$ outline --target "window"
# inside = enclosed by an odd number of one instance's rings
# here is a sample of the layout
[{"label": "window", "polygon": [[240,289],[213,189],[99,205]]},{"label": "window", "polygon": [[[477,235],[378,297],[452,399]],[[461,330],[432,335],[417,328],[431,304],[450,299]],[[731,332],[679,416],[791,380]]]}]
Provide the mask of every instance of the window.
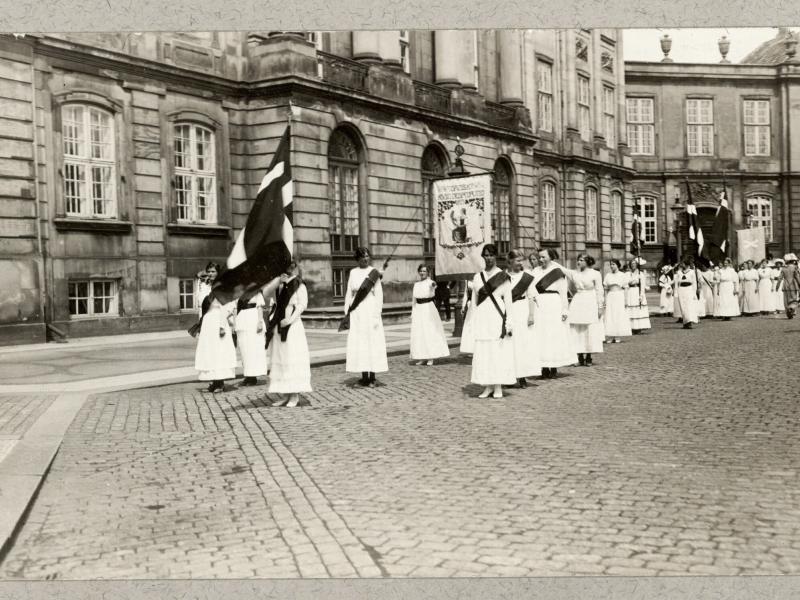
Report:
[{"label": "window", "polygon": [[747,206],[751,217],[750,224],[750,228],[761,227],[765,228],[765,238],[766,242],[773,242],[772,212],[772,199],[762,196],[755,196],[747,199]]},{"label": "window", "polygon": [[63,173],[65,208],[66,215],[71,217],[94,218],[115,218],[117,214],[115,177],[116,163],[114,146],[115,141],[113,117],[109,112],[93,106],[77,104],[66,104],[62,108],[64,167]]},{"label": "window", "polygon": [[641,196],[636,199],[635,206],[638,210],[642,227],[642,243],[657,243],[656,235],[657,227],[656,204],[655,198],[646,196]]},{"label": "window", "polygon": [[610,148],[616,147],[616,106],[615,89],[604,85],[603,90],[604,131],[606,145]]},{"label": "window", "polygon": [[538,92],[538,128],[543,131],[552,132],[553,128],[553,101],[552,78],[553,66],[549,63],[539,60],[537,64]]},{"label": "window", "polygon": [[579,127],[581,138],[585,141],[590,141],[592,128],[591,121],[591,106],[590,78],[579,74],[578,79],[578,107]]},{"label": "window", "polygon": [[556,214],[556,186],[550,182],[543,182],[541,186],[540,204],[541,218],[541,237],[545,240],[555,240],[557,237]]},{"label": "window", "polygon": [[711,99],[687,99],[686,106],[687,128],[687,151],[690,156],[702,156],[713,155],[714,147],[713,105]]},{"label": "window", "polygon": [[408,30],[400,30],[399,38],[400,50],[400,59],[402,68],[405,73],[410,74],[410,63],[409,40]]},{"label": "window", "polygon": [[431,192],[433,181],[444,177],[446,169],[446,164],[442,155],[434,146],[428,146],[423,153],[421,165],[422,181],[422,215],[423,237],[423,254],[432,256],[435,252],[435,226],[436,220],[433,199]]},{"label": "window", "polygon": [[338,266],[340,267],[334,267],[332,272],[333,276],[333,297],[339,299],[344,298],[345,294],[348,275],[348,269],[345,267]]},{"label": "window", "polygon": [[491,223],[494,239],[499,255],[504,256],[511,248],[510,218],[512,173],[504,160],[498,160],[495,164],[494,194]]},{"label": "window", "polygon": [[617,191],[612,191],[610,199],[611,227],[612,242],[620,243],[624,241],[623,236],[623,226],[622,221],[623,201],[622,194]]},{"label": "window", "polygon": [[195,310],[195,279],[179,279],[179,306],[180,310]]},{"label": "window", "polygon": [[770,153],[770,106],[768,100],[744,100],[744,122],[745,156],[768,156]]},{"label": "window", "polygon": [[592,187],[585,187],[585,214],[586,236],[586,241],[599,241],[598,205],[598,193],[596,188]]},{"label": "window", "polygon": [[629,147],[632,155],[654,155],[654,102],[652,98],[627,98],[626,102],[627,112],[627,134]]},{"label": "window", "polygon": [[174,127],[175,208],[175,217],[178,222],[217,224],[216,192],[216,171],[214,133],[205,127],[190,123],[176,123]]},{"label": "window", "polygon": [[359,203],[358,150],[352,138],[344,130],[338,129],[332,135],[329,144],[329,183],[331,251],[335,254],[343,254],[349,257],[359,244]]},{"label": "window", "polygon": [[88,281],[72,281],[68,283],[68,298],[70,315],[74,317],[82,317],[118,314],[117,301],[117,283],[112,280],[90,280]]}]

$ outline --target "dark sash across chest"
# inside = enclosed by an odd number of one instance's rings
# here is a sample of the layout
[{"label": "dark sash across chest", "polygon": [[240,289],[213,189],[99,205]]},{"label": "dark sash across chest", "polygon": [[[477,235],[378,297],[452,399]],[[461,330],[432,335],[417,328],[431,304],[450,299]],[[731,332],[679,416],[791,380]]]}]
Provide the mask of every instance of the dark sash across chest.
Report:
[{"label": "dark sash across chest", "polygon": [[489,295],[494,293],[500,285],[511,279],[505,271],[500,271],[490,278],[481,289],[479,289],[477,296],[477,304],[479,305],[489,297]]},{"label": "dark sash across chest", "polygon": [[553,284],[566,276],[560,268],[553,268],[536,283],[536,289],[539,294],[548,293],[557,293],[548,289]]},{"label": "dark sash across chest", "polygon": [[533,276],[524,271],[520,279],[512,289],[511,296],[512,294],[512,302],[516,302],[525,298],[525,295],[529,287],[533,280]]}]

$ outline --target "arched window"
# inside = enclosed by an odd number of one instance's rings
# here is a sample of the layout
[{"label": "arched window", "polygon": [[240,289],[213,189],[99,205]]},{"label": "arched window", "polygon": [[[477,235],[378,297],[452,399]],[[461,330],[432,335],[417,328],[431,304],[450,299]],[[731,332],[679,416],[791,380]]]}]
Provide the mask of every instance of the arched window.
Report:
[{"label": "arched window", "polygon": [[620,243],[624,242],[623,233],[623,195],[618,191],[612,191],[610,199],[611,233],[613,243]]},{"label": "arched window", "polygon": [[752,196],[747,199],[747,209],[750,214],[749,228],[760,227],[765,227],[765,239],[768,243],[773,241],[773,237],[772,202],[771,198],[764,196]]},{"label": "arched window", "polygon": [[542,240],[548,240],[552,241],[557,239],[557,216],[556,188],[555,184],[549,181],[545,181],[541,185],[540,192],[541,236]]},{"label": "arched window", "polygon": [[216,179],[215,133],[209,128],[190,122],[176,122],[173,127],[174,141],[175,215],[176,221],[188,223],[217,224]]},{"label": "arched window", "polygon": [[510,167],[505,159],[498,159],[494,167],[494,195],[492,213],[492,230],[499,254],[504,256],[511,248],[511,228],[510,230],[513,180],[513,174]]},{"label": "arched window", "polygon": [[361,156],[356,138],[343,128],[338,128],[331,135],[328,147],[329,175],[329,186],[328,195],[330,206],[330,221],[329,228],[333,275],[333,294],[336,299],[344,297],[347,273],[352,261],[353,252],[359,244],[359,199],[361,194],[359,172]]},{"label": "arched window", "polygon": [[433,202],[432,189],[432,182],[445,176],[447,166],[446,159],[441,151],[436,146],[430,145],[423,152],[421,163],[422,195],[423,252],[427,256],[435,254],[435,225],[437,221]]},{"label": "arched window", "polygon": [[585,200],[585,215],[586,241],[594,242],[599,240],[598,198],[598,192],[596,187],[586,187],[584,192]]},{"label": "arched window", "polygon": [[62,106],[62,127],[64,162],[64,195],[66,215],[70,217],[93,218],[115,218],[117,214],[116,165],[114,119],[111,113],[93,105],[70,103]]}]

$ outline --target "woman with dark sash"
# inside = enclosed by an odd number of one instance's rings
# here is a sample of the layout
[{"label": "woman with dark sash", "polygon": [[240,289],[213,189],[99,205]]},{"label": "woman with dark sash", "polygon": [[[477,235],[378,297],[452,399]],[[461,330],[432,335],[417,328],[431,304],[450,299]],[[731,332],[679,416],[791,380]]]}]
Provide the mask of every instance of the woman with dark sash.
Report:
[{"label": "woman with dark sash", "polygon": [[508,254],[509,273],[511,288],[511,296],[512,302],[509,317],[512,329],[514,333],[511,339],[514,351],[514,359],[515,373],[519,388],[527,387],[527,377],[539,376],[541,372],[534,344],[533,336],[529,326],[532,321],[530,308],[536,293],[532,275],[524,269],[524,254],[518,250],[511,250]]},{"label": "woman with dark sash", "polygon": [[410,344],[410,353],[412,360],[418,361],[416,365],[421,365],[427,362],[428,367],[433,364],[434,359],[449,356],[449,348],[439,312],[435,304],[437,285],[446,285],[446,282],[436,283],[428,275],[428,269],[424,264],[420,264],[417,271],[419,279],[414,285],[412,292],[412,302]]},{"label": "woman with dark sash", "polygon": [[260,288],[242,295],[237,302],[237,310],[235,320],[235,327],[237,344],[242,360],[244,378],[242,382],[242,386],[252,386],[257,384],[257,378],[267,375],[267,353],[265,345],[266,325],[264,321],[263,309],[265,302]]},{"label": "woman with dark sash", "polygon": [[299,394],[312,391],[311,382],[310,356],[305,331],[301,317],[308,304],[308,296],[306,287],[299,275],[299,268],[296,261],[292,260],[287,267],[285,273],[280,276],[275,296],[275,307],[271,316],[267,335],[270,360],[270,376],[268,393],[285,395],[282,399],[272,405],[294,407],[299,403]]},{"label": "woman with dark sash", "polygon": [[385,338],[381,315],[383,302],[383,295],[381,283],[381,273],[370,265],[371,261],[369,250],[365,247],[358,247],[354,256],[359,265],[349,272],[344,306],[345,322],[349,320],[346,355],[346,373],[361,373],[360,385],[376,387],[376,373],[389,371]]},{"label": "woman with dark sash", "polygon": [[592,353],[603,353],[604,328],[602,320],[604,305],[604,298],[602,278],[601,274],[592,268],[595,260],[590,256],[582,254],[577,257],[577,270],[569,272],[569,276],[574,286],[575,292],[569,307],[569,321],[573,349],[578,355],[578,361],[581,366],[593,366]]},{"label": "woman with dark sash", "polygon": [[548,248],[539,250],[540,267],[535,271],[534,282],[536,291],[534,321],[532,332],[538,353],[543,378],[557,378],[557,367],[573,365],[576,361],[576,352],[572,349],[569,325],[567,321],[569,312],[566,275],[563,269],[552,261],[559,259],[556,249]]},{"label": "woman with dark sash", "polygon": [[474,349],[470,382],[485,386],[478,398],[487,398],[490,394],[497,400],[503,397],[502,385],[513,385],[516,381],[514,374],[514,353],[512,341],[509,337],[512,331],[512,326],[508,317],[508,311],[512,304],[510,279],[507,273],[496,266],[497,250],[495,244],[485,244],[481,255],[485,262],[485,270],[476,274],[473,279],[473,292],[471,310],[473,310]]}]

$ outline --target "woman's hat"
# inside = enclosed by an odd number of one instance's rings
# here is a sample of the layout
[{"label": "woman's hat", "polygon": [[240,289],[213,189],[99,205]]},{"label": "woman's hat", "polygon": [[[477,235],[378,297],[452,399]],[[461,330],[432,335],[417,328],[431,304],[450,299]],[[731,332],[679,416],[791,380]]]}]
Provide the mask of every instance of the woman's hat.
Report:
[{"label": "woman's hat", "polygon": [[666,265],[661,268],[662,273],[667,273],[671,271],[672,269],[673,268],[669,265]]},{"label": "woman's hat", "polygon": [[797,262],[798,260],[797,256],[793,253],[789,253],[785,255],[784,256],[784,261],[788,263],[792,261]]}]

